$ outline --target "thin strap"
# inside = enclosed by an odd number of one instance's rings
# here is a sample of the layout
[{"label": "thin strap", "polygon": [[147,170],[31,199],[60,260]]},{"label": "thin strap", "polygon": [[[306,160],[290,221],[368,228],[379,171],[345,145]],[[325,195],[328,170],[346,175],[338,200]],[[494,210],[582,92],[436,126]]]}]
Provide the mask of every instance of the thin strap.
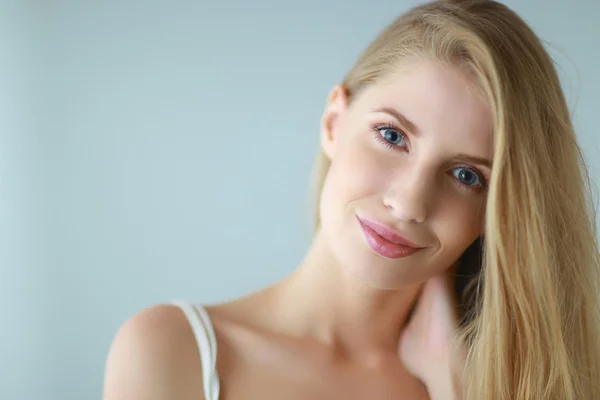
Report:
[{"label": "thin strap", "polygon": [[193,331],[197,343],[201,361],[205,396],[205,400],[219,400],[220,385],[216,367],[217,345],[215,332],[209,316],[205,309],[200,306],[195,306],[183,301],[174,301],[173,304],[180,308],[185,315]]}]

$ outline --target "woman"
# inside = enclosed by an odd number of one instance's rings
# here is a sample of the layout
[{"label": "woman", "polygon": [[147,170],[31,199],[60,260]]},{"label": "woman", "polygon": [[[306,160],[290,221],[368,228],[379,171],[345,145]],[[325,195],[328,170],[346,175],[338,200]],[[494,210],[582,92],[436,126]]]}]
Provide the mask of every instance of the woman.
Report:
[{"label": "woman", "polygon": [[[128,320],[117,334],[107,360],[105,399],[427,399],[600,399],[599,261],[593,210],[589,202],[587,175],[553,63],[527,24],[505,6],[489,0],[437,1],[415,8],[395,21],[373,42],[345,77],[330,93],[321,121],[321,149],[317,179],[317,221],[314,239],[299,269],[287,279],[262,291],[228,303],[204,308],[182,303],[153,307]],[[455,303],[454,283],[461,298]]]}]

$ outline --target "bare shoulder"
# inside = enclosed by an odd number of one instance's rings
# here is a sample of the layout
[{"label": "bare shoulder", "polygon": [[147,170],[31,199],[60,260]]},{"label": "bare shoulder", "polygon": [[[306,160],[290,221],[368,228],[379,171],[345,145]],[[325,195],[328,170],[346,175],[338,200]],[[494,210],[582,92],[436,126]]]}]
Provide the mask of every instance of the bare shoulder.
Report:
[{"label": "bare shoulder", "polygon": [[184,314],[178,307],[169,305],[159,305],[147,309],[132,317],[123,324],[114,338],[106,362],[104,393],[104,400],[158,400],[167,399],[174,400],[204,400],[201,364],[194,335]]}]

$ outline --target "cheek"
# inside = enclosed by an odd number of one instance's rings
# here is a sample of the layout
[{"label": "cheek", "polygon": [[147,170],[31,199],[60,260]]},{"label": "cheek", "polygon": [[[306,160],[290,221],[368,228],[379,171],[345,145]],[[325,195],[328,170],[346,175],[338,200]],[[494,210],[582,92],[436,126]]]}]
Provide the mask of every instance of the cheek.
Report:
[{"label": "cheek", "polygon": [[329,172],[329,182],[333,189],[339,196],[339,199],[348,203],[365,197],[369,197],[378,193],[386,183],[386,176],[389,175],[389,168],[386,164],[384,159],[373,148],[371,143],[364,143],[369,139],[360,138],[345,145],[337,155],[335,159],[332,163]]},{"label": "cheek", "polygon": [[353,208],[354,203],[363,199],[376,196],[385,184],[385,172],[388,168],[383,163],[381,157],[377,157],[376,152],[360,139],[350,142],[341,147],[332,161],[325,181],[321,198],[321,218],[324,223],[332,222],[340,222],[345,216],[347,210]]},{"label": "cheek", "polygon": [[482,231],[483,217],[485,213],[485,203],[482,198],[471,201],[464,199],[455,199],[442,210],[436,224],[436,235],[437,235],[445,254],[449,257],[458,258],[476,238],[481,235]]}]

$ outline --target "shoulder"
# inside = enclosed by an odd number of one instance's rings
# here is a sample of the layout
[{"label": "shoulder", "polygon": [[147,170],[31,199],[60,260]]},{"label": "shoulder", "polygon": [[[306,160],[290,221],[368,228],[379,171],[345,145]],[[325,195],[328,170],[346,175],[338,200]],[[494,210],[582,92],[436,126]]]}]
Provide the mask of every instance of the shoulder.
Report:
[{"label": "shoulder", "polygon": [[179,307],[170,305],[159,305],[147,309],[127,320],[119,329],[114,339],[107,357],[104,387],[104,400],[170,399],[175,400],[204,399],[201,364],[195,337],[185,316]]}]

